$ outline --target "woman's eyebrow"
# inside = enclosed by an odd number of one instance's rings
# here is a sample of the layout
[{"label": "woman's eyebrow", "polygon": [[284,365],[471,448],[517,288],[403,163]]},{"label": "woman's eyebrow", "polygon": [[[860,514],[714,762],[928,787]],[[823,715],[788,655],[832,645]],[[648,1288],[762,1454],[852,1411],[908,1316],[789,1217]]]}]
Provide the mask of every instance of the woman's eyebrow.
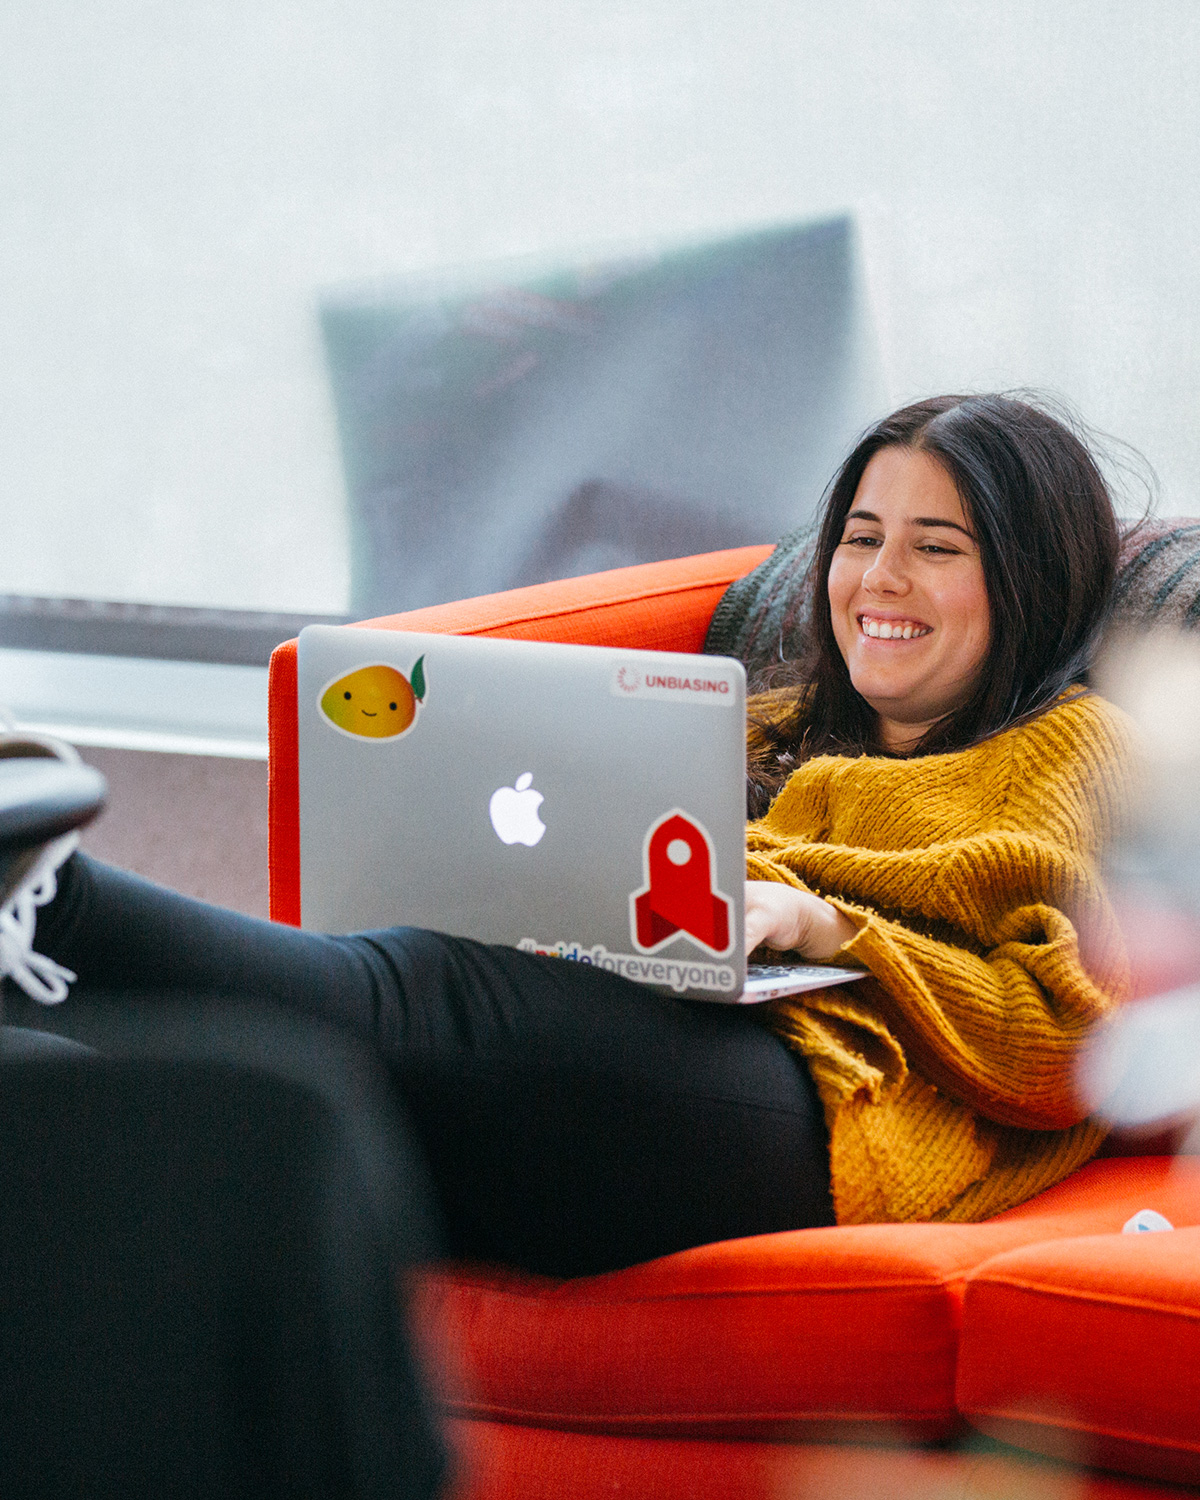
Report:
[{"label": "woman's eyebrow", "polygon": [[[909,524],[915,526],[927,528],[935,527],[956,529],[973,541],[977,540],[968,529],[953,521],[942,518],[917,516],[910,519]],[[882,525],[879,515],[866,510],[857,509],[848,513],[845,520],[862,519]]]}]

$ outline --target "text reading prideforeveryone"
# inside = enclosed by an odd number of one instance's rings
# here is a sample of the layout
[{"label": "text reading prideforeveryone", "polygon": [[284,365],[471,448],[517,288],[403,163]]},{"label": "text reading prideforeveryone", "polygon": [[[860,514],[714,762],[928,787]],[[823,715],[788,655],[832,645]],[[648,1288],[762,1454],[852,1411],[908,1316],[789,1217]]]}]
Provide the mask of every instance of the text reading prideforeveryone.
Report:
[{"label": "text reading prideforeveryone", "polygon": [[516,945],[520,950],[592,965],[643,983],[666,984],[680,992],[688,989],[730,993],[738,986],[734,969],[727,965],[610,952],[602,944],[587,948],[576,942],[539,943],[531,938],[524,938]]}]

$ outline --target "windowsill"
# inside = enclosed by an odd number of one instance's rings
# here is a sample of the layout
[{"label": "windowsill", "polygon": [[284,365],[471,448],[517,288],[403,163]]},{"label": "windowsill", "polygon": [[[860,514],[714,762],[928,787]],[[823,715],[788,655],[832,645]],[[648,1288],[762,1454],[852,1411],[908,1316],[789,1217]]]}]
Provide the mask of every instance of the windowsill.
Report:
[{"label": "windowsill", "polygon": [[274,646],[297,635],[304,625],[346,623],[348,616],[283,613],[8,594],[0,594],[0,648],[56,653],[145,658],[160,661],[181,661],[266,666]]},{"label": "windowsill", "polygon": [[262,760],[267,758],[267,667],[31,650],[0,649],[0,700],[19,729],[56,735],[75,745]]},{"label": "windowsill", "polygon": [[51,734],[80,746],[263,760],[267,759],[267,665],[272,648],[310,623],[340,623],[345,617],[275,613],[0,594],[0,706],[21,730]]}]

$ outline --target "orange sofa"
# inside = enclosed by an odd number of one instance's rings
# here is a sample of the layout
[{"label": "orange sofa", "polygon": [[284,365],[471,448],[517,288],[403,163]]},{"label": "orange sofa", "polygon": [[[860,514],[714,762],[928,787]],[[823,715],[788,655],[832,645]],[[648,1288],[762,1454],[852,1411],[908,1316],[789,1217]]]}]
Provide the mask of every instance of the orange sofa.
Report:
[{"label": "orange sofa", "polygon": [[[1123,1500],[1180,1493],[1175,1485],[1200,1485],[1200,1159],[1157,1156],[1101,1159],[1030,1203],[977,1225],[908,1224],[804,1230],[705,1246],[606,1276],[559,1282],[492,1268],[459,1266],[427,1273],[414,1288],[414,1308],[461,1455],[454,1500],[593,1500],[617,1495],[706,1500],[857,1500],[866,1496]],[[762,561],[772,549],[758,546],[614,571],[370,621],[373,626],[688,651],[700,650],[714,608],[728,585]],[[296,646],[289,641],[272,658],[270,693],[271,910],[277,921],[299,921]],[[1124,1222],[1144,1207],[1156,1209],[1178,1227],[1175,1233],[1121,1235]]]}]

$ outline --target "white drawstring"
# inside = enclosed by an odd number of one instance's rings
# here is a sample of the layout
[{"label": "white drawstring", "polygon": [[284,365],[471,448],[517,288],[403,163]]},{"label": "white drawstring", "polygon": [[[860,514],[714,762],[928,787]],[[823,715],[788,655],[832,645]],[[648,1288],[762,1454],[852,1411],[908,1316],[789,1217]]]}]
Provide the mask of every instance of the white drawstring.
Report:
[{"label": "white drawstring", "polygon": [[79,834],[72,832],[47,845],[19,888],[0,910],[0,976],[8,976],[33,1000],[44,1005],[58,1004],[67,998],[70,984],[78,975],[48,957],[33,951],[32,946],[36,925],[36,909],[53,901],[57,890],[56,871],[79,844]]},{"label": "white drawstring", "polygon": [[[79,834],[73,831],[47,844],[0,911],[0,978],[9,977],[33,1000],[44,1005],[58,1004],[67,998],[69,985],[78,975],[32,948],[36,924],[36,909],[53,901],[57,890],[56,872],[79,844]],[[80,764],[80,757],[71,745],[48,736],[17,731],[11,715],[0,705],[0,754],[6,745],[34,745],[69,764]]]}]

